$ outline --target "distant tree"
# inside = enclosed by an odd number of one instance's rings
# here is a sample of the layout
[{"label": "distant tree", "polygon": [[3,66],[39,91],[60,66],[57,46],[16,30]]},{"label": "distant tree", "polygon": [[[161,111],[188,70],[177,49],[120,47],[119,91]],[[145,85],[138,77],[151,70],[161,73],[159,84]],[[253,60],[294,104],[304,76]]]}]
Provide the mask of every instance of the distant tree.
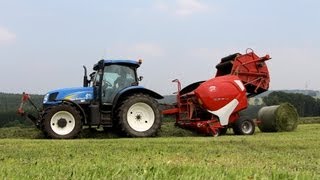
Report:
[{"label": "distant tree", "polygon": [[317,96],[317,92],[315,91],[309,91],[308,94],[309,96],[316,97]]}]

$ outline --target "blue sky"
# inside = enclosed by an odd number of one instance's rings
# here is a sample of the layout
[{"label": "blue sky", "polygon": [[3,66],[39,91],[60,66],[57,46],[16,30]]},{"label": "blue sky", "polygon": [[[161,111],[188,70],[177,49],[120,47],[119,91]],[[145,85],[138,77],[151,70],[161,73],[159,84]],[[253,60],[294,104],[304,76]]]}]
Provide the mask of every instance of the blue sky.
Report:
[{"label": "blue sky", "polygon": [[268,62],[271,76],[270,88],[274,90],[281,89],[311,89],[320,90],[320,19],[320,1],[313,0],[295,1],[284,0],[280,1],[271,0],[267,1],[245,0],[216,1],[212,0],[137,0],[133,1],[125,0],[107,0],[94,1],[72,0],[65,1],[17,0],[0,0],[0,92],[7,92],[20,93],[24,91],[43,94],[50,90],[58,88],[81,86],[83,73],[82,65],[87,65],[90,70],[99,59],[143,59],[143,63],[138,73],[144,76],[143,85],[162,94],[170,94],[176,90],[175,84],[171,83],[172,79],[179,78],[184,86],[196,81],[212,78],[216,71],[214,67],[222,57],[237,52],[243,53],[248,47],[252,48],[261,56],[269,54],[273,59]]}]

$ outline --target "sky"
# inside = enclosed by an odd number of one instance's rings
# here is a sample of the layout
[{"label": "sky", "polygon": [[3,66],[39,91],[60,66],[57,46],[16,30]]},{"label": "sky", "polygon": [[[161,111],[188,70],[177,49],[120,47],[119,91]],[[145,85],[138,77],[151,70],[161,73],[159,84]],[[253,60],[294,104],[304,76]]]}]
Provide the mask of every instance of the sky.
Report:
[{"label": "sky", "polygon": [[270,0],[266,1],[248,0],[230,0],[226,1],[210,0],[116,0],[57,0],[53,1],[33,0],[0,0],[0,92],[21,93],[25,91],[29,93],[44,94],[48,91],[55,89],[69,87],[77,87],[82,85],[83,71],[82,65],[86,65],[91,73],[93,65],[101,59],[130,59],[135,60],[142,59],[143,63],[138,71],[139,75],[143,76],[142,85],[163,95],[171,94],[176,91],[176,84],[172,83],[172,79],[179,79],[184,86],[197,81],[209,79],[215,75],[215,65],[219,63],[221,58],[237,52],[244,53],[247,48],[252,48],[260,56],[269,55],[273,58],[267,62],[271,77],[270,90],[291,89],[305,89],[320,90],[320,0]]}]

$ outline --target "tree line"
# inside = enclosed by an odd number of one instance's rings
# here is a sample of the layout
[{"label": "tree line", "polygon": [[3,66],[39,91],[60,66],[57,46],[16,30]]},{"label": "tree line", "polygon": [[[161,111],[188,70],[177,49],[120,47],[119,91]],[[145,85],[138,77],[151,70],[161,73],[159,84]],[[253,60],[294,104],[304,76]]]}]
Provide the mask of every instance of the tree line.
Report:
[{"label": "tree line", "polygon": [[[301,117],[305,117],[320,116],[320,99],[317,99],[310,96],[298,93],[288,93],[280,91],[274,91],[267,96],[263,97],[263,105],[252,105],[242,112],[242,114],[247,116],[251,118],[256,118],[258,112],[260,108],[264,106],[277,105],[282,103],[287,102],[291,103],[297,110],[297,111]],[[33,125],[30,121],[23,118],[17,115],[17,110],[20,104],[22,95],[20,94],[16,94],[0,93],[0,127],[20,126],[24,127]],[[31,95],[32,101],[40,108],[42,103],[43,95]],[[30,106],[26,106],[26,110],[31,111],[35,110]]]},{"label": "tree line", "polygon": [[301,93],[289,93],[281,91],[275,91],[266,96],[263,97],[263,104],[261,105],[252,105],[242,112],[242,114],[251,118],[256,118],[259,110],[264,106],[279,105],[279,104],[287,102],[291,104],[296,108],[298,113],[300,117],[309,117],[320,116],[320,99],[315,98],[309,95],[305,95]]},{"label": "tree line", "polygon": [[287,102],[293,105],[297,110],[297,111],[301,117],[305,117],[320,116],[320,99],[314,98],[311,96],[298,93],[287,93],[279,91],[276,91],[263,98],[264,103],[268,106],[273,105],[277,105],[282,103]]}]

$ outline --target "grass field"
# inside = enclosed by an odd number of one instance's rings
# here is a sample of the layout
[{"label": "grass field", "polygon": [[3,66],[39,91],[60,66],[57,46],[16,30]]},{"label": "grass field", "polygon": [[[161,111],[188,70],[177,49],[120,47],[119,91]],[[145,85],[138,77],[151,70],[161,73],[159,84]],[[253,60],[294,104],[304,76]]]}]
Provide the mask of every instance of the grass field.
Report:
[{"label": "grass field", "polygon": [[[170,124],[163,126],[162,137],[138,139],[132,138],[115,138],[95,139],[87,138],[72,140],[58,140],[32,139],[41,137],[36,130],[24,129],[24,136],[13,139],[3,136],[11,131],[22,132],[23,130],[11,128],[7,129],[0,129],[0,175],[0,179],[320,179],[320,124],[299,125],[297,131],[284,133],[263,133],[257,132],[252,136],[241,136],[227,135],[216,138],[210,137],[201,137],[178,130],[170,134],[166,131],[172,132],[174,127]],[[178,136],[190,136],[188,137],[176,137]],[[95,134],[99,137],[103,135]],[[167,135],[172,137],[163,137]]]}]

